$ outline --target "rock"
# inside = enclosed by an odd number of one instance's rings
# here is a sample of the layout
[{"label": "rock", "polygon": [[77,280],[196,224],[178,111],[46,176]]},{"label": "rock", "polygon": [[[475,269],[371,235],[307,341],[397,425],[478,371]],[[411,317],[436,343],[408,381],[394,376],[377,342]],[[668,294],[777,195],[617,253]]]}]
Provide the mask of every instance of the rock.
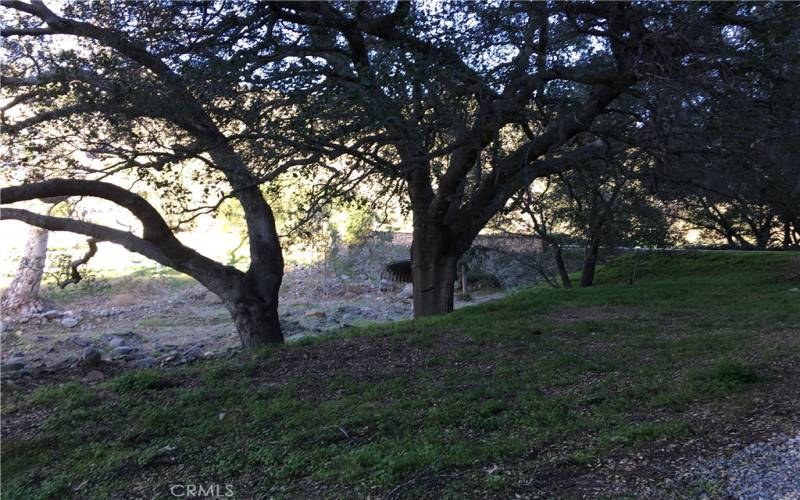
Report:
[{"label": "rock", "polygon": [[72,328],[78,325],[79,321],[77,318],[73,317],[64,317],[61,321],[62,326],[66,327],[67,328]]},{"label": "rock", "polygon": [[187,350],[183,354],[183,358],[187,361],[193,361],[197,359],[202,356],[202,349],[198,346],[193,346]]},{"label": "rock", "polygon": [[126,342],[123,338],[117,337],[112,337],[108,344],[111,349],[115,349],[119,347],[126,346]]},{"label": "rock", "polygon": [[92,345],[92,341],[89,339],[85,337],[79,336],[72,337],[72,338],[68,341],[75,345],[82,347],[88,347]]},{"label": "rock", "polygon": [[126,356],[130,354],[136,350],[136,348],[128,346],[120,346],[113,349],[111,353],[112,357],[121,357]]},{"label": "rock", "polygon": [[49,320],[59,319],[60,318],[65,314],[60,311],[56,310],[49,310],[41,314],[43,315],[41,316]]},{"label": "rock", "polygon": [[790,292],[800,292],[800,288],[794,288],[787,290]]},{"label": "rock", "polygon": [[407,283],[402,289],[399,294],[401,297],[408,298],[413,298],[413,284],[411,283]]},{"label": "rock", "polygon": [[83,352],[81,356],[81,363],[87,366],[99,366],[102,361],[102,353],[98,349],[91,347],[87,347]]},{"label": "rock", "polygon": [[2,371],[14,372],[21,371],[25,366],[25,360],[20,357],[12,357],[7,360],[0,365]]},{"label": "rock", "polygon": [[349,325],[351,325],[359,319],[355,314],[350,313],[346,313],[344,314],[343,314],[341,319],[342,323]]},{"label": "rock", "polygon": [[1,321],[0,322],[0,333],[4,333],[6,331],[7,327],[6,323]]},{"label": "rock", "polygon": [[149,356],[148,356],[134,362],[133,365],[134,368],[139,369],[152,368],[156,363],[155,359]]},{"label": "rock", "polygon": [[89,381],[96,381],[101,380],[105,378],[105,376],[101,371],[97,370],[93,370],[89,372],[88,372],[86,376],[84,378]]},{"label": "rock", "polygon": [[308,318],[314,317],[323,319],[327,317],[327,315],[324,311],[318,310],[310,310],[305,313],[304,316]]}]

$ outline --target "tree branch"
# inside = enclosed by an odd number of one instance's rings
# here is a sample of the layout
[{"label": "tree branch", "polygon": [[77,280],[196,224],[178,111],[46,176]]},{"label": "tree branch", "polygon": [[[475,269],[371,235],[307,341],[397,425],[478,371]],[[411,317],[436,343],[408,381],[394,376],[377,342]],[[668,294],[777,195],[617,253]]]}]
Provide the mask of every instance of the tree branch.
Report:
[{"label": "tree branch", "polygon": [[145,240],[131,233],[92,223],[65,218],[37,214],[24,209],[10,208],[3,208],[0,212],[0,220],[18,220],[28,224],[52,231],[65,231],[80,234],[103,241],[108,241],[122,246],[132,252],[138,253],[169,267],[173,267],[174,263],[161,252],[154,243]]}]

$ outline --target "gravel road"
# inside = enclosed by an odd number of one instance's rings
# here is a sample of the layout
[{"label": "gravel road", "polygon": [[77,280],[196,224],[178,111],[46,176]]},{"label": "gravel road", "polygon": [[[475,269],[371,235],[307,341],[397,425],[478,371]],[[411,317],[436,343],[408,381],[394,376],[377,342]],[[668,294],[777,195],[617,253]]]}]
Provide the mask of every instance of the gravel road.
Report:
[{"label": "gravel road", "polygon": [[767,441],[749,445],[727,457],[708,461],[700,466],[700,479],[704,484],[705,493],[701,498],[729,498],[753,500],[800,500],[800,432],[793,435],[779,435]]}]

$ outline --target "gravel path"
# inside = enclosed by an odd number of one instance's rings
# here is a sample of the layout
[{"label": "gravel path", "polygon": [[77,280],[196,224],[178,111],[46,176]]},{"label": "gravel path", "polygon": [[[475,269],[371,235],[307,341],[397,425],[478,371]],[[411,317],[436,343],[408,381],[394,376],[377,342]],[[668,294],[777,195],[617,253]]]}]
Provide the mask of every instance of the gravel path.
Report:
[{"label": "gravel path", "polygon": [[701,466],[701,479],[706,485],[704,498],[731,498],[753,500],[800,500],[800,432],[792,436],[780,435],[764,442],[752,444],[728,457],[709,461]]}]

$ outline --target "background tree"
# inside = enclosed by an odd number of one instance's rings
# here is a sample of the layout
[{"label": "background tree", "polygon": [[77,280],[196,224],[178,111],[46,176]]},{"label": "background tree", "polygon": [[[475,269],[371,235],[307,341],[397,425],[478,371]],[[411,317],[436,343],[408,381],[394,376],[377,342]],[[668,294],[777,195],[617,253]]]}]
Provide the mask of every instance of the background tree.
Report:
[{"label": "background tree", "polygon": [[1,306],[4,314],[9,315],[13,314],[24,315],[43,311],[44,307],[39,294],[46,261],[49,236],[49,231],[32,225],[29,232],[23,252],[14,278],[2,295]]},{"label": "background tree", "polygon": [[[4,21],[14,26],[2,28],[7,63],[3,69],[4,132],[13,139],[14,147],[7,150],[5,168],[38,172],[21,180],[24,184],[1,189],[4,204],[51,196],[80,196],[106,199],[130,211],[142,225],[140,235],[84,221],[38,214],[20,208],[4,208],[3,219],[16,219],[50,230],[64,230],[115,243],[189,275],[220,297],[232,315],[244,347],[283,341],[277,314],[278,293],[283,273],[283,259],[272,212],[258,186],[304,160],[283,163],[279,151],[245,138],[249,126],[261,127],[259,102],[248,99],[239,77],[247,62],[225,64],[218,56],[226,47],[238,43],[243,27],[234,22],[238,6],[163,2],[145,3],[74,2],[66,5],[61,16],[41,2],[2,1]],[[249,268],[243,271],[213,261],[180,243],[167,219],[188,222],[199,214],[212,211],[227,197],[240,203],[247,227],[250,256]],[[108,181],[123,173],[136,176],[168,201],[163,215],[137,193]],[[189,180],[202,187],[209,203],[189,207],[185,171],[195,164]],[[65,169],[50,166],[56,155],[66,162]],[[65,51],[58,42],[65,39],[78,41]],[[64,155],[64,149],[83,153],[82,159]]]},{"label": "background tree", "polygon": [[354,162],[354,167],[380,176],[396,185],[414,214],[412,251],[415,316],[451,311],[457,261],[487,222],[505,206],[511,197],[536,179],[565,171],[589,159],[607,156],[614,145],[597,139],[592,130],[600,116],[614,113],[633,121],[620,98],[653,90],[651,82],[696,65],[725,63],[722,57],[710,57],[728,49],[722,28],[753,20],[738,4],[527,3],[523,2],[476,3],[272,2],[274,42],[266,47],[277,68],[274,78],[279,79],[294,110],[297,124],[287,129],[298,153],[337,151]]},{"label": "background tree", "polygon": [[800,41],[800,17],[794,3],[784,3],[761,9],[753,5],[742,6],[737,12],[751,17],[753,22],[735,26],[726,26],[722,32],[730,49],[725,67],[717,67],[704,63],[693,73],[688,72],[654,84],[659,89],[646,98],[645,126],[640,135],[640,146],[647,148],[658,162],[657,182],[659,195],[676,209],[675,214],[708,233],[715,234],[730,246],[765,249],[769,246],[791,246],[795,240],[800,203],[800,122],[796,119],[800,111],[800,54],[794,49]]}]

